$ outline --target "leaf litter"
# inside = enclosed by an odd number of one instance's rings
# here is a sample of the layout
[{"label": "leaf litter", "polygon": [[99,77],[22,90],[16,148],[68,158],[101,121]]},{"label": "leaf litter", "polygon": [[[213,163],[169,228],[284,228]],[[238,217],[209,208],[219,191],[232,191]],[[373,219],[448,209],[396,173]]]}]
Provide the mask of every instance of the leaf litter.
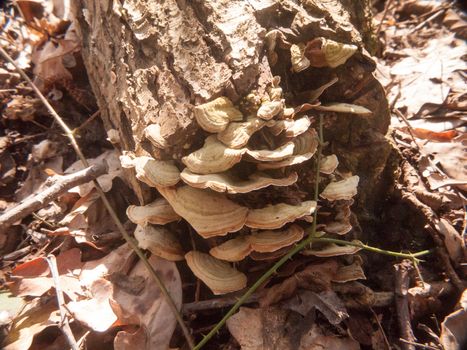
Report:
[{"label": "leaf litter", "polygon": [[[28,349],[35,341],[34,337],[50,327],[56,327],[59,317],[53,293],[56,288],[41,249],[57,254],[60,285],[66,295],[66,307],[77,327],[94,332],[113,334],[113,346],[117,349],[141,348],[154,349],[168,348],[176,325],[175,319],[141,262],[136,263],[130,249],[117,237],[100,246],[92,237],[115,233],[108,216],[95,215],[101,206],[91,184],[85,184],[71,191],[62,200],[51,205],[60,208],[55,211],[42,211],[38,219],[22,222],[29,232],[46,237],[46,246],[37,246],[41,251],[14,259],[15,265],[3,260],[3,269],[10,268],[6,285],[15,298],[26,297],[35,301],[22,309],[18,306],[8,312],[9,330],[5,349]],[[465,114],[465,99],[463,73],[465,69],[465,44],[457,39],[466,33],[461,16],[449,8],[441,21],[446,28],[435,36],[431,22],[417,31],[391,20],[396,13],[390,11],[385,25],[386,39],[393,47],[379,63],[386,66],[389,98],[405,117],[405,121],[393,117],[396,141],[400,150],[409,154],[419,172],[417,180],[412,186],[438,197],[436,209],[453,209],[439,220],[436,227],[442,237],[450,258],[454,264],[464,264],[466,256],[464,238],[460,233],[463,211],[458,202],[459,190],[465,190]],[[230,332],[242,349],[280,349],[360,348],[358,337],[353,338],[347,324],[354,313],[348,310],[337,285],[365,278],[361,262],[352,256],[336,257],[341,254],[355,254],[356,250],[331,245],[326,260],[317,262],[315,257],[300,257],[302,267],[292,269],[263,288],[259,302],[260,308],[243,308],[226,323]],[[19,1],[26,16],[27,32],[22,24],[14,29],[21,32],[26,40],[18,42],[21,49],[16,61],[24,68],[34,67],[38,85],[57,94],[49,85],[54,78],[57,84],[72,77],[75,57],[80,48],[72,26],[66,25],[68,18],[58,6],[53,15],[50,1],[37,31],[31,24],[37,20],[28,2]],[[16,197],[11,197],[12,203],[40,192],[51,175],[63,173],[63,164],[67,166],[65,173],[73,173],[81,167],[60,150],[60,143],[46,138],[30,149],[30,162],[14,158],[0,147],[0,155],[10,159],[11,167],[5,171],[2,160],[1,175],[11,179],[11,170],[28,174],[23,184],[17,186]],[[465,322],[465,292],[456,310],[447,316],[442,324],[439,342],[447,349],[458,349],[465,340],[463,329]],[[11,95],[3,118],[25,123],[40,120],[41,106],[29,96]],[[108,161],[109,173],[97,179],[106,192],[119,191],[124,184],[117,151],[100,149],[89,162]],[[179,308],[182,304],[182,281],[176,264],[154,256],[148,259],[160,274]],[[381,346],[387,339],[380,327],[370,335],[366,345]],[[428,13],[437,9],[438,2],[431,2],[429,7],[398,7],[399,14],[405,11]],[[7,85],[16,84],[17,77],[6,64]],[[417,47],[405,46],[402,37],[418,40]],[[47,37],[57,33],[63,36],[53,43]],[[428,42],[416,38],[420,33],[428,35]],[[421,1],[397,1],[401,3],[420,5]],[[332,175],[334,182],[348,177]],[[123,213],[127,204],[117,204]],[[324,254],[320,247],[316,255]],[[381,313],[376,321],[384,320]],[[424,289],[418,295],[425,295]]]}]

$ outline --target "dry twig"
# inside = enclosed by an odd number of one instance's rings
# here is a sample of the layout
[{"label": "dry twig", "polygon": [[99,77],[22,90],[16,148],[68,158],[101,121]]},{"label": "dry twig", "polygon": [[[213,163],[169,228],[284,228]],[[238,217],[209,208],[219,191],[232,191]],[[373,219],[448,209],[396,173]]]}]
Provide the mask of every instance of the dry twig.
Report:
[{"label": "dry twig", "polygon": [[402,343],[401,346],[404,350],[415,350],[415,347],[411,344],[416,340],[412,330],[407,294],[409,286],[409,272],[413,267],[410,261],[405,260],[400,263],[395,265],[395,300],[397,312],[397,316],[399,325],[401,338],[407,341]]},{"label": "dry twig", "polygon": [[70,189],[78,185],[86,183],[105,173],[107,170],[105,164],[97,164],[72,174],[63,176],[58,176],[51,179],[52,185],[48,188],[7,211],[0,216],[0,232],[4,230],[11,225],[29,215],[35,211],[40,209],[66,192]]},{"label": "dry twig", "polygon": [[53,278],[60,315],[61,321],[59,327],[67,339],[68,343],[72,350],[79,350],[78,346],[75,339],[70,327],[67,314],[64,308],[65,303],[64,298],[63,292],[60,285],[60,280],[56,262],[56,259],[54,255],[50,255],[45,258],[48,264]]}]

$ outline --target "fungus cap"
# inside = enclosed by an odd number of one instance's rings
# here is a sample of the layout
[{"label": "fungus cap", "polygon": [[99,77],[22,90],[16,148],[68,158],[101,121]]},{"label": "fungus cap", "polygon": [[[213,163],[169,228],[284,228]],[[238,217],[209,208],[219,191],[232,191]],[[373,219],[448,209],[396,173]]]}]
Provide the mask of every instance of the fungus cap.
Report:
[{"label": "fungus cap", "polygon": [[217,259],[207,254],[196,251],[191,251],[185,255],[185,257],[188,265],[196,277],[197,277],[207,285],[215,295],[224,294],[240,290],[246,287],[247,279],[245,275],[231,266],[226,262]]},{"label": "fungus cap", "polygon": [[160,226],[149,226],[143,227],[138,225],[134,233],[136,239],[140,248],[149,250],[152,253],[160,257],[170,261],[179,261],[184,259],[184,252],[180,243],[175,234],[164,227]]},{"label": "fungus cap", "polygon": [[227,233],[237,231],[244,226],[248,212],[248,208],[240,206],[230,200],[223,194],[209,190],[204,190],[193,188],[189,186],[183,186],[176,188],[158,188],[159,192],[163,195],[173,208],[175,212],[185,219],[203,238],[226,235]]},{"label": "fungus cap", "polygon": [[194,114],[197,121],[201,128],[208,132],[217,133],[223,131],[231,121],[241,121],[243,117],[242,113],[234,107],[231,101],[226,97],[220,97],[214,100],[198,106],[194,107]]},{"label": "fungus cap", "polygon": [[181,218],[173,209],[167,201],[163,198],[159,198],[153,202],[143,206],[130,205],[126,211],[127,217],[134,223],[145,227],[148,223],[153,224],[165,225],[167,223],[179,220]]}]

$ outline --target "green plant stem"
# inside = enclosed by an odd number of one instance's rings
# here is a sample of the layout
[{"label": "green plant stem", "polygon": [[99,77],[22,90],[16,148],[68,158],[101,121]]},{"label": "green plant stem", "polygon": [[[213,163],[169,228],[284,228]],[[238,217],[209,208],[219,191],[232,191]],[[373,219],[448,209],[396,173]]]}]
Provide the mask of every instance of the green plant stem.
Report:
[{"label": "green plant stem", "polygon": [[[150,273],[154,281],[161,291],[164,298],[180,326],[190,348],[194,348],[194,343],[190,333],[183,321],[183,319],[168,291],[157,273],[135,241],[127,232],[107,198],[102,188],[96,179],[92,181],[103,203],[117,227],[119,231],[128,244],[141,260]],[[58,114],[38,88],[20,67],[16,63],[1,46],[0,48],[0,54],[15,67],[18,72],[31,87],[56,121],[64,131],[76,153],[85,167],[90,167],[77,142],[73,132]]]},{"label": "green plant stem", "polygon": [[416,253],[406,253],[391,251],[386,250],[370,246],[363,243],[359,243],[346,241],[337,239],[322,237],[317,237],[312,240],[315,242],[334,243],[340,245],[359,247],[366,250],[376,253],[400,258],[404,258],[414,260],[418,262],[421,261],[416,257],[427,255],[434,252],[433,249],[421,251]]}]

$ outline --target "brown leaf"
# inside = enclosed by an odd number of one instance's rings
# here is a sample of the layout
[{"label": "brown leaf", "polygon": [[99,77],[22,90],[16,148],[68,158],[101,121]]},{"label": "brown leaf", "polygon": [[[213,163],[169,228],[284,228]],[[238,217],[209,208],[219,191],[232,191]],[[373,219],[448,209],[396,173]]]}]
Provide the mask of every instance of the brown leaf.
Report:
[{"label": "brown leaf", "polygon": [[436,224],[436,228],[441,235],[443,236],[445,245],[450,257],[454,262],[458,263],[463,260],[467,257],[467,253],[465,243],[461,236],[457,231],[448,221],[444,219],[440,219],[440,221]]},{"label": "brown leaf", "polygon": [[338,269],[338,263],[333,260],[329,260],[323,263],[310,265],[302,271],[297,273],[286,279],[282,282],[271,287],[265,290],[265,294],[260,300],[260,304],[262,307],[271,305],[283,299],[287,299],[288,297],[292,296],[296,289],[299,287],[316,291],[331,290],[331,282]]},{"label": "brown leaf", "polygon": [[[18,266],[13,270],[9,287],[13,294],[20,296],[41,296],[51,288],[55,286],[47,263],[43,258],[37,258]],[[74,301],[81,293],[81,287],[76,276],[80,271],[83,264],[81,261],[81,253],[79,249],[74,248],[57,256],[57,266],[60,277],[60,284],[63,291]]]},{"label": "brown leaf", "polygon": [[[146,284],[144,289],[140,295],[129,294],[116,286],[113,296],[114,301],[112,305],[119,318],[120,323],[127,324],[138,324],[145,330],[147,338],[145,347],[139,349],[166,349],[168,346],[177,322],[173,314],[147,269],[142,262],[139,262],[131,272],[129,277],[141,276],[146,279]],[[182,296],[182,289],[180,276],[176,267],[175,263],[153,256],[148,260],[159,275],[178,308],[181,308]],[[125,337],[122,334],[119,338],[115,339],[114,344],[115,348],[122,348]],[[114,307],[118,304],[118,309]]]},{"label": "brown leaf", "polygon": [[331,290],[318,293],[302,290],[291,299],[286,302],[283,306],[287,309],[295,311],[305,316],[314,308],[318,309],[326,318],[330,323],[336,325],[340,323],[344,320],[349,317],[345,306],[336,293]]},{"label": "brown leaf", "polygon": [[34,336],[46,328],[53,326],[55,327],[60,320],[60,317],[57,310],[56,303],[53,301],[39,307],[33,307],[32,303],[12,322],[12,327],[7,337],[4,342],[3,350],[24,350],[29,348],[32,343]]},{"label": "brown leaf", "polygon": [[427,129],[421,128],[414,128],[413,130],[412,128],[412,133],[417,137],[422,139],[426,139],[434,141],[443,142],[448,142],[458,135],[458,133],[456,130],[452,130],[439,132],[435,132]]},{"label": "brown leaf", "polygon": [[460,301],[461,308],[447,316],[441,325],[441,331],[440,340],[445,350],[459,350],[465,348],[467,345],[467,333],[465,327],[467,323],[467,290],[464,290],[462,295]]}]

